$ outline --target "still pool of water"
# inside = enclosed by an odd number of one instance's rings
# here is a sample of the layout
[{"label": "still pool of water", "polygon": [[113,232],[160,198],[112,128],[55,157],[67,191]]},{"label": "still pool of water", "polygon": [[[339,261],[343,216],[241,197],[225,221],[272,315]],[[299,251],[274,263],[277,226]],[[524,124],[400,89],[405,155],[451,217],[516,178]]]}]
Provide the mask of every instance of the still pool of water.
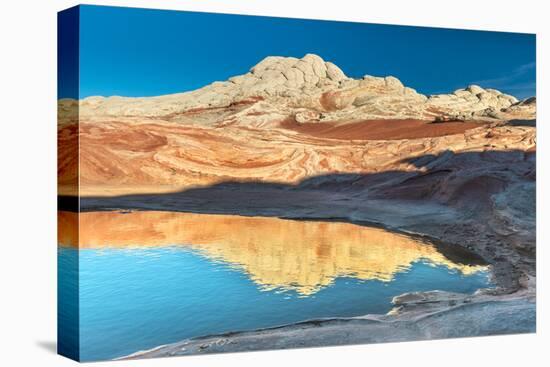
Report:
[{"label": "still pool of water", "polygon": [[[86,361],[114,358],[187,338],[231,331],[256,329],[318,318],[356,316],[371,313],[387,313],[392,307],[391,300],[396,295],[413,291],[441,290],[468,293],[490,285],[487,266],[471,264],[441,253],[434,245],[416,239],[379,229],[344,223],[287,220],[271,218],[156,212],[95,212],[80,214],[80,236],[60,231],[59,266],[60,292],[75,286],[77,263],[79,281],[78,300],[68,297],[60,299],[60,307],[72,308],[62,302],[78,302],[80,310],[80,359]],[[74,213],[59,213],[60,229],[74,219]]]}]

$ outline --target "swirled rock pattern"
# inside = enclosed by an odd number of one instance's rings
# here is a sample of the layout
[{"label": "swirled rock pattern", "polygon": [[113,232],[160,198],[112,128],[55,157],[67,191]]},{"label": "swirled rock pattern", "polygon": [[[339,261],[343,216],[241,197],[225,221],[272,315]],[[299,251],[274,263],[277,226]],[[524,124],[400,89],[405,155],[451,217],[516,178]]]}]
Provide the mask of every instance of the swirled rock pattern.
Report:
[{"label": "swirled rock pattern", "polygon": [[426,97],[405,86],[395,77],[350,79],[334,65],[313,54],[301,58],[268,57],[252,68],[249,73],[187,93],[149,98],[93,97],[79,101],[59,100],[59,182],[61,195],[74,195],[77,182],[82,207],[132,208],[272,216],[355,218],[390,224],[476,248],[479,253],[493,264],[496,280],[507,287],[517,287],[523,276],[534,277],[536,153],[535,98],[520,101],[494,90],[471,86],[448,95]]},{"label": "swirled rock pattern", "polygon": [[[316,333],[317,323],[302,335],[302,326],[274,330],[256,332],[231,339],[235,349],[212,348],[219,338],[189,344],[189,350],[206,344],[209,351],[242,350],[270,336],[285,338],[281,346],[288,347],[317,334],[325,337],[307,345],[323,345],[344,342],[395,340],[456,336],[456,327],[463,327],[460,336],[532,331],[534,327],[534,293],[535,285],[536,97],[520,101],[497,90],[471,85],[448,94],[425,96],[391,76],[350,78],[336,65],[310,53],[301,58],[269,56],[251,68],[249,72],[188,92],[148,98],[91,97],[78,101],[65,99],[58,102],[59,194],[74,196],[78,184],[81,210],[132,209],[254,216],[325,219],[384,224],[403,231],[417,233],[473,250],[490,264],[497,288],[494,295],[483,294],[468,298],[445,295],[437,302],[396,302],[395,314],[374,319],[392,322],[371,330],[370,321],[345,321],[330,333],[331,321],[322,323],[325,333]],[[432,327],[407,320],[411,312],[417,317],[433,312],[442,310],[446,328],[424,318]],[[159,350],[160,355],[172,352],[171,346]],[[404,322],[397,335],[392,325]],[[412,334],[401,334],[410,326]],[[465,318],[472,321],[464,327]]]},{"label": "swirled rock pattern", "polygon": [[[340,68],[312,53],[300,58],[270,56],[253,66],[248,73],[208,85],[195,91],[151,98],[91,97],[79,101],[59,100],[60,132],[60,145],[68,144],[80,135],[80,181],[82,194],[112,194],[174,190],[232,180],[296,183],[308,177],[336,173],[368,173],[388,169],[408,170],[413,168],[399,163],[403,158],[426,154],[437,154],[444,150],[460,151],[476,149],[534,149],[534,129],[498,125],[499,121],[534,118],[536,103],[534,98],[519,102],[514,97],[473,85],[450,94],[425,96],[404,85],[394,76],[378,77],[366,76],[360,79],[348,78]],[[60,149],[60,184],[67,186],[76,179],[74,151]],[[74,125],[78,120],[80,124],[77,130]]]}]

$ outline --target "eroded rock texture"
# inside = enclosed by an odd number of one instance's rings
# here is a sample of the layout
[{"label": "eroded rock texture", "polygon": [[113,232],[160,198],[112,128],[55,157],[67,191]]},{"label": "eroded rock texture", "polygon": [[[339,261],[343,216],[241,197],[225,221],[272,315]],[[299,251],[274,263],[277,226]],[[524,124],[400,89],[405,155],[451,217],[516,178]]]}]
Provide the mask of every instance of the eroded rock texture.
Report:
[{"label": "eroded rock texture", "polygon": [[[493,117],[518,102],[516,98],[493,89],[484,89],[479,86],[472,85],[449,94],[427,96],[417,93],[414,89],[404,86],[395,76],[375,77],[367,75],[360,79],[348,78],[343,71],[331,62],[326,62],[317,55],[307,54],[302,58],[269,56],[250,69],[248,73],[230,78],[223,82],[215,82],[195,91],[151,98],[89,97],[80,101],[80,113],[81,117],[114,116],[162,117],[210,111],[209,118],[200,121],[207,124],[222,121],[225,114],[234,115],[228,110],[239,105],[248,112],[262,112],[287,116],[305,111],[320,114],[320,120],[329,121],[344,119],[426,119],[443,118],[464,120],[474,117]],[[63,110],[76,101],[64,100],[59,103]],[[265,103],[256,105],[260,100]],[[521,105],[528,106],[530,102]]]},{"label": "eroded rock texture", "polygon": [[[61,145],[80,133],[81,144],[80,171],[81,193],[107,194],[114,193],[163,191],[235,180],[292,183],[313,176],[335,173],[366,173],[391,169],[410,170],[411,166],[402,163],[403,158],[438,153],[444,151],[534,149],[534,129],[522,126],[501,126],[497,122],[512,119],[534,119],[536,102],[534,98],[519,102],[513,97],[494,90],[472,85],[453,93],[426,97],[405,86],[396,78],[366,76],[360,79],[349,79],[337,66],[309,53],[301,59],[289,57],[267,57],[244,74],[222,82],[216,82],[195,91],[151,98],[91,97],[79,101],[63,100],[59,102]],[[75,179],[70,155],[75,152],[67,151],[67,156],[60,157],[60,180],[62,185]],[[75,129],[74,110],[78,107],[81,128]]]},{"label": "eroded rock texture", "polygon": [[[290,57],[267,57],[245,74],[189,92],[149,98],[101,97],[59,101],[59,171],[60,195],[74,195],[75,182],[80,182],[81,210],[134,209],[351,221],[361,223],[377,223],[402,231],[425,235],[439,241],[473,250],[492,266],[496,286],[495,294],[471,299],[459,298],[460,307],[449,307],[449,297],[437,302],[441,316],[427,316],[419,323],[409,320],[411,301],[397,300],[394,316],[381,319],[323,322],[324,334],[315,332],[316,324],[190,342],[161,349],[157,355],[194,353],[204,343],[209,351],[260,349],[264,339],[270,348],[277,347],[266,338],[281,338],[281,347],[291,347],[303,340],[313,340],[308,345],[389,341],[442,337],[530,331],[534,330],[536,145],[536,97],[521,101],[495,90],[472,85],[449,94],[425,96],[406,86],[393,76],[351,79],[335,65],[309,53],[301,59]],[[217,348],[219,341],[228,339],[232,347]],[[73,148],[75,139],[80,138],[80,157]],[[420,316],[435,311],[418,306]],[[453,332],[458,327],[465,327],[458,335]]]},{"label": "eroded rock texture", "polygon": [[[79,179],[82,208],[131,208],[253,215],[356,219],[370,221],[428,235],[473,248],[495,266],[495,276],[506,288],[516,288],[525,280],[534,276],[535,241],[536,131],[535,123],[536,101],[534,97],[521,101],[497,91],[472,85],[449,94],[426,97],[405,86],[396,78],[366,76],[360,79],[350,79],[335,65],[311,54],[300,59],[289,57],[267,57],[244,74],[191,92],[149,98],[91,97],[79,101],[59,100],[59,178],[61,195],[70,195]],[[78,136],[80,143],[80,156],[70,149]]]}]

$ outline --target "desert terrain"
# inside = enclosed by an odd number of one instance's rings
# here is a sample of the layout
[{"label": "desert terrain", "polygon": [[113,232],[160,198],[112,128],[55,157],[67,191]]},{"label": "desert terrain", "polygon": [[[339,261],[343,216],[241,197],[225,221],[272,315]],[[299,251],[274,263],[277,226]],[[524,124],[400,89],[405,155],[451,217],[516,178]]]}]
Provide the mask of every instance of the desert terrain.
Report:
[{"label": "desert terrain", "polygon": [[90,97],[79,100],[59,100],[59,179],[60,209],[79,193],[81,211],[141,210],[326,220],[375,225],[473,251],[490,265],[497,288],[470,295],[446,294],[439,292],[403,295],[394,299],[395,307],[391,314],[344,320],[327,320],[267,330],[200,339],[139,354],[139,357],[299,346],[420,339],[457,336],[456,325],[462,325],[460,336],[534,331],[535,298],[536,98],[520,100],[496,90],[471,85],[447,94],[424,96],[392,76],[351,78],[332,63],[310,53],[302,58],[268,57],[243,74],[188,92],[156,97]]}]

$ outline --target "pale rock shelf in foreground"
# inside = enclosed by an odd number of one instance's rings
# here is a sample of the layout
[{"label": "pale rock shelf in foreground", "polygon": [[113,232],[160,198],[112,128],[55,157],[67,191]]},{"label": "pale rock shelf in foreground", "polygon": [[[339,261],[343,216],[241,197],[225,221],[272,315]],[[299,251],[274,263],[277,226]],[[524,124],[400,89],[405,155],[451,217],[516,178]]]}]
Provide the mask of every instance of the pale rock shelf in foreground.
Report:
[{"label": "pale rock shelf in foreground", "polygon": [[157,347],[147,351],[141,351],[119,359],[124,360],[214,353],[255,351],[262,350],[347,345],[353,344],[416,341],[449,338],[528,333],[535,332],[536,309],[533,294],[493,297],[479,292],[472,296],[436,291],[420,293],[409,293],[394,298],[393,303],[397,306],[387,315],[368,315],[360,317],[311,320],[289,325],[252,331],[236,332],[191,339],[176,343]]}]

